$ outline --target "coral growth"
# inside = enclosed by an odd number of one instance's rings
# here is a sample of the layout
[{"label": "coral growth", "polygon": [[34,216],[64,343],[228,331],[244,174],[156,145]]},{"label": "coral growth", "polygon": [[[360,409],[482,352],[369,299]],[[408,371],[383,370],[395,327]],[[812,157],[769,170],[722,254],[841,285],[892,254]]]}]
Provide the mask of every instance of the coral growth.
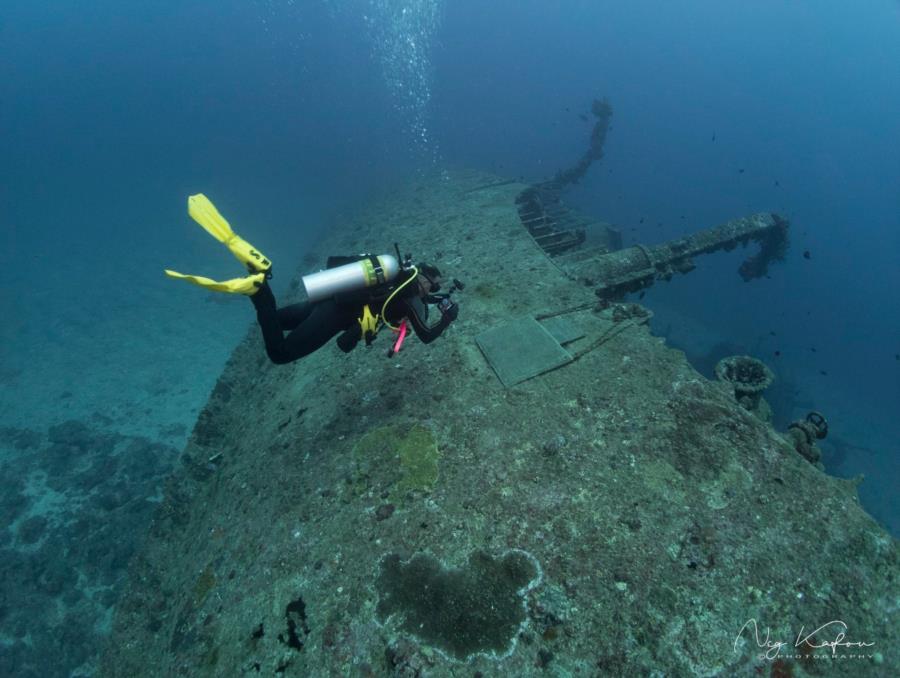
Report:
[{"label": "coral growth", "polygon": [[471,553],[467,565],[458,569],[447,569],[435,558],[421,553],[403,564],[399,555],[393,554],[384,557],[376,584],[380,594],[377,612],[384,621],[393,614],[399,615],[404,630],[460,659],[479,653],[505,653],[526,616],[523,601],[523,592],[535,584],[540,572],[532,556],[520,551],[511,551],[497,559],[481,551]]}]

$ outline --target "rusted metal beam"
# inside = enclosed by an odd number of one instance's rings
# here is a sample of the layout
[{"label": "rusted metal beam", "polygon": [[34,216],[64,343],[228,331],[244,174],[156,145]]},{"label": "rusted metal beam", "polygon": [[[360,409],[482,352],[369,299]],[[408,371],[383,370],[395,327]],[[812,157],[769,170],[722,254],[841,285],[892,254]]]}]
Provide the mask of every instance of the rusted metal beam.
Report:
[{"label": "rusted metal beam", "polygon": [[775,213],[759,213],[744,218],[736,219],[691,235],[651,247],[638,245],[585,260],[562,264],[562,268],[571,276],[595,288],[597,295],[606,300],[614,300],[630,292],[635,292],[650,286],[657,280],[668,280],[676,273],[687,273],[695,267],[693,257],[721,250],[731,250],[740,245],[747,246],[751,241],[759,244],[759,251],[744,261],[737,271],[746,282],[765,275],[771,262],[782,259],[787,250],[789,222]]}]

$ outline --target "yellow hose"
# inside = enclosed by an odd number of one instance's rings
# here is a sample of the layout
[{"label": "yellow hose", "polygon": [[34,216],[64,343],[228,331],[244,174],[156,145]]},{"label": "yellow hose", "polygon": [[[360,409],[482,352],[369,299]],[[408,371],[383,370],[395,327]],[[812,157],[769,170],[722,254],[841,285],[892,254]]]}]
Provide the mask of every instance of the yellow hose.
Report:
[{"label": "yellow hose", "polygon": [[410,278],[401,285],[387,298],[382,307],[381,312],[381,317],[385,325],[397,332],[400,328],[391,325],[386,316],[385,311],[388,305],[397,294],[414,280],[418,277],[418,270],[415,266],[411,266],[414,273]]}]

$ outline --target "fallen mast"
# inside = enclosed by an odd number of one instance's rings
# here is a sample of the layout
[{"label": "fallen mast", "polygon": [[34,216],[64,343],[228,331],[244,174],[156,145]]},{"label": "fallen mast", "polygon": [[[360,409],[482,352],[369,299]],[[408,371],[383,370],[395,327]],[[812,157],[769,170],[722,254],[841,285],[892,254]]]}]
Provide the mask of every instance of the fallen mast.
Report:
[{"label": "fallen mast", "polygon": [[740,245],[745,246],[752,241],[760,245],[759,251],[744,261],[737,271],[745,281],[766,275],[770,262],[783,259],[788,247],[788,221],[775,213],[759,213],[744,218],[736,219],[691,235],[651,247],[639,245],[577,261],[560,264],[567,274],[589,286],[593,286],[599,298],[611,301],[618,299],[628,293],[645,289],[658,280],[669,280],[676,273],[687,273],[695,268],[693,257],[722,250],[729,251]]}]

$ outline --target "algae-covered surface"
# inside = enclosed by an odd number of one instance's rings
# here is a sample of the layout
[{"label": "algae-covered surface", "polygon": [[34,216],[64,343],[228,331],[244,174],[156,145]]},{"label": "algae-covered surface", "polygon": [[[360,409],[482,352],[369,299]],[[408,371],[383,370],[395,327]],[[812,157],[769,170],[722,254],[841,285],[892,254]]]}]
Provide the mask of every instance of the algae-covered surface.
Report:
[{"label": "algae-covered surface", "polygon": [[414,499],[416,494],[426,493],[431,490],[437,480],[438,472],[439,451],[434,436],[426,426],[414,424],[408,428],[397,425],[387,425],[376,428],[359,439],[353,450],[355,466],[354,484],[358,493],[371,493],[374,487],[382,498],[400,502]]},{"label": "algae-covered surface", "polygon": [[[359,214],[322,245],[320,255],[389,251],[393,242],[465,282],[458,321],[430,346],[411,339],[394,359],[385,358],[388,337],[345,356],[333,345],[287,367],[268,364],[255,326],[234,353],[194,430],[120,602],[102,668],[108,676],[885,676],[898,674],[898,545],[859,506],[854,483],[827,476],[798,455],[777,432],[739,406],[727,388],[706,380],[640,321],[592,308],[593,291],[569,279],[536,247],[518,222],[513,199],[523,187],[489,175],[459,171],[413,182]],[[578,337],[564,347],[577,359],[511,387],[504,387],[475,343],[476,335],[524,316],[561,313]]]}]

